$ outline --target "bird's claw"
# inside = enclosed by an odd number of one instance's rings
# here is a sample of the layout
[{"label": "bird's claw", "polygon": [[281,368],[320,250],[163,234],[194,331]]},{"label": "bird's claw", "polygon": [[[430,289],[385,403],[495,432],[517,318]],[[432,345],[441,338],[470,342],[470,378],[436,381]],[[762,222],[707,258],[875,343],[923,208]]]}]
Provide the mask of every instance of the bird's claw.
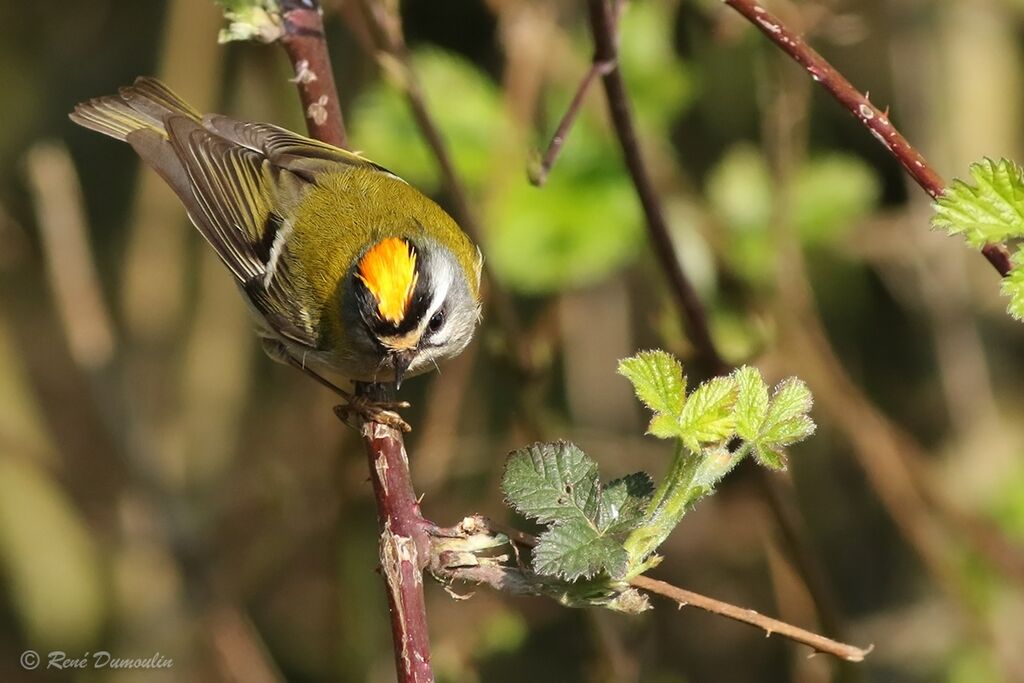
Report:
[{"label": "bird's claw", "polygon": [[349,399],[347,403],[335,407],[335,411],[339,418],[348,423],[350,418],[354,415],[358,415],[365,422],[375,422],[405,432],[410,432],[412,428],[395,410],[411,407],[407,401],[375,401],[364,396],[354,396]]}]

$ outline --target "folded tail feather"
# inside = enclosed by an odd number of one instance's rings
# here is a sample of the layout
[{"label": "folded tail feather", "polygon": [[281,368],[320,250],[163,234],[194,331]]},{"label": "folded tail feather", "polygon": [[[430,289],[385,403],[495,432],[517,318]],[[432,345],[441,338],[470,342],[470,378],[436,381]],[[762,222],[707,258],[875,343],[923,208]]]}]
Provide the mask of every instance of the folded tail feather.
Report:
[{"label": "folded tail feather", "polygon": [[82,126],[122,141],[126,140],[130,133],[141,130],[151,130],[166,138],[165,120],[172,116],[184,116],[197,122],[201,121],[201,115],[158,80],[148,77],[139,77],[132,86],[121,88],[118,94],[91,99],[76,106],[70,117],[75,122]]}]

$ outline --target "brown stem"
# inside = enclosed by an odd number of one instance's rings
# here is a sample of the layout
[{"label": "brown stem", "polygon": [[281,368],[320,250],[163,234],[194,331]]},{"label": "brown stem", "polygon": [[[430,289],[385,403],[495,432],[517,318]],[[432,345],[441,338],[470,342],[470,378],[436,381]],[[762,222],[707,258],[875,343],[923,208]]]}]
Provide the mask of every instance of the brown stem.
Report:
[{"label": "brown stem", "polygon": [[[547,595],[559,593],[558,582],[547,586],[551,579],[534,574],[519,561],[519,566],[510,566],[502,556],[494,557],[493,550],[497,546],[533,548],[537,545],[536,537],[518,531],[502,528],[480,515],[465,519],[455,527],[433,530],[434,544],[430,564],[430,571],[443,581],[460,581],[488,585],[495,589],[512,594]],[[630,586],[675,600],[680,606],[691,605],[713,613],[761,628],[769,635],[776,633],[794,641],[808,645],[818,651],[858,663],[871,651],[836,641],[773,618],[641,575],[630,580]],[[630,605],[619,605],[621,611],[643,611],[650,608],[642,594],[631,593],[636,596]]]},{"label": "brown stem", "polygon": [[[430,548],[427,530],[430,525],[423,519],[413,487],[402,433],[394,428],[371,421],[361,421],[360,431],[366,449],[381,529],[380,564],[385,581],[390,613],[397,675],[400,683],[424,683],[433,679],[423,583],[423,569],[429,560]],[[318,0],[282,0],[282,10],[286,31],[281,42],[296,72],[296,81],[310,136],[341,147],[348,145],[323,29],[322,16]],[[373,386],[357,384],[356,394],[379,400]],[[344,422],[346,416],[345,405],[335,409]]]},{"label": "brown stem", "polygon": [[[891,123],[887,111],[883,112],[870,102],[868,96],[860,92],[826,60],[780,20],[753,0],[723,0],[731,7],[756,26],[759,30],[810,74],[813,80],[817,82],[864,125],[920,186],[935,200],[945,192],[945,182],[922,156]],[[1001,275],[1006,276],[1012,267],[1009,252],[1003,244],[987,244],[981,252]]]},{"label": "brown stem", "polygon": [[[410,476],[408,459],[401,432],[391,427],[373,422],[363,422],[360,430],[366,449],[381,529],[380,550],[381,570],[386,583],[398,679],[402,683],[419,683],[434,680],[430,663],[429,635],[423,586],[423,569],[430,559],[430,543],[427,533],[428,523],[423,519]],[[369,387],[358,387],[357,391],[369,392]],[[342,406],[337,409],[340,413],[346,407]]]},{"label": "brown stem", "polygon": [[728,369],[712,339],[706,313],[693,285],[682,269],[653,183],[644,161],[633,122],[624,82],[617,63],[618,51],[613,12],[606,0],[589,0],[588,6],[595,47],[594,63],[612,65],[602,77],[610,113],[629,173],[642,206],[649,233],[662,268],[670,281],[672,291],[679,303],[690,335],[698,352],[717,374]]},{"label": "brown stem", "polygon": [[767,635],[778,634],[789,639],[809,646],[817,652],[827,653],[851,662],[861,662],[873,648],[863,649],[836,641],[748,609],[743,608],[645,576],[637,576],[629,582],[633,586],[666,597],[677,602],[680,607],[691,606],[763,629]]},{"label": "brown stem", "polygon": [[284,34],[280,40],[293,66],[295,73],[294,81],[297,86],[310,136],[317,139],[342,148],[347,148],[347,138],[325,36],[319,0],[282,0],[281,7],[284,24]]},{"label": "brown stem", "polygon": [[612,62],[594,60],[579,85],[548,146],[536,166],[531,166],[529,170],[529,179],[532,184],[539,187],[544,185],[558,157],[572,127],[581,109],[587,93],[597,77],[603,76],[616,65]]}]

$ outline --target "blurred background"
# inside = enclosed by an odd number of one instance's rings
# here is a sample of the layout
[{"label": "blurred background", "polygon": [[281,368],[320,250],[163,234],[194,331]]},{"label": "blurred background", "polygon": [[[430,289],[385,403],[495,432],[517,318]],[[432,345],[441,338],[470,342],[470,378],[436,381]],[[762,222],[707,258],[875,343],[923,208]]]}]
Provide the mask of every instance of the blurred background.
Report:
[{"label": "blurred background", "polygon": [[[459,602],[433,581],[426,586],[436,671],[441,681],[1024,681],[1024,401],[1024,330],[1006,316],[996,276],[982,257],[928,228],[929,203],[871,136],[747,23],[717,0],[635,0],[622,16],[621,60],[644,145],[682,261],[709,307],[714,337],[731,363],[754,363],[773,381],[796,374],[814,391],[819,434],[790,453],[790,469],[766,488],[746,464],[680,524],[653,576],[876,649],[863,666],[842,665],[746,626],[663,602],[641,617],[565,609],[549,601],[454,585]],[[360,440],[332,416],[332,396],[301,375],[262,356],[230,277],[190,226],[173,194],[122,145],[75,127],[65,117],[78,100],[112,92],[141,74],[158,75],[199,108],[304,129],[289,64],[279,47],[216,43],[223,20],[211,0],[84,0],[72,3],[0,3],[0,584],[0,680],[391,681],[394,675],[386,604],[378,573],[375,512]],[[513,335],[489,313],[472,347],[438,374],[408,382],[411,466],[427,517],[448,525],[475,511],[519,524],[503,506],[498,485],[506,452],[535,439],[571,438],[600,462],[606,480],[643,468],[660,477],[672,447],[643,435],[646,417],[615,369],[617,360],[643,348],[663,347],[682,357],[692,381],[707,378],[649,247],[639,205],[595,87],[545,188],[532,188],[525,173],[534,150],[545,146],[593,54],[583,2],[539,0],[408,0],[400,5],[412,63],[481,226],[487,269],[521,323]],[[981,156],[1021,158],[1023,4],[1016,0],[779,0],[767,3],[884,109],[945,178],[961,175]],[[352,144],[450,207],[453,199],[412,117],[393,63],[376,57],[355,2],[325,2],[330,45]],[[24,649],[174,659],[164,672],[24,672],[17,660]]]}]

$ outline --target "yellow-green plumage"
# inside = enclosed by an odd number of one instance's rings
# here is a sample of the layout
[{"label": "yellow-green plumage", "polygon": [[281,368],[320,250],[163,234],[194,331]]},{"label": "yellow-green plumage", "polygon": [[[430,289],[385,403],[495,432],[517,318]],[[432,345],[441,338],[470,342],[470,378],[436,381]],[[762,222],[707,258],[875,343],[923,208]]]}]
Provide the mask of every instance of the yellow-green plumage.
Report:
[{"label": "yellow-green plumage", "polygon": [[[301,265],[293,274],[298,288],[302,288],[308,300],[317,302],[322,310],[340,310],[337,283],[344,277],[370,245],[388,237],[410,238],[417,241],[429,239],[451,250],[467,273],[475,274],[469,280],[474,298],[479,296],[476,273],[479,268],[477,249],[454,221],[434,202],[400,179],[372,168],[348,166],[335,173],[318,176],[317,186],[306,194],[294,214],[294,232],[296,236],[292,248],[295,261]],[[335,338],[341,335],[340,318],[328,317],[329,323],[323,332]],[[338,226],[330,230],[322,226]]]},{"label": "yellow-green plumage", "polygon": [[[415,374],[462,350],[470,339],[479,317],[480,252],[441,207],[393,174],[361,156],[268,124],[240,121],[217,115],[201,116],[156,79],[141,78],[115,95],[80,103],[70,118],[84,126],[128,143],[177,193],[193,222],[233,274],[254,311],[270,353],[305,367],[307,362],[318,363],[354,379],[374,381],[383,367]],[[420,265],[428,260],[439,283],[436,291],[421,291],[416,298],[417,314],[395,322],[377,317],[352,274],[362,255],[376,243],[397,236],[420,250]],[[428,317],[436,323],[422,349],[420,343],[428,332]]]}]

